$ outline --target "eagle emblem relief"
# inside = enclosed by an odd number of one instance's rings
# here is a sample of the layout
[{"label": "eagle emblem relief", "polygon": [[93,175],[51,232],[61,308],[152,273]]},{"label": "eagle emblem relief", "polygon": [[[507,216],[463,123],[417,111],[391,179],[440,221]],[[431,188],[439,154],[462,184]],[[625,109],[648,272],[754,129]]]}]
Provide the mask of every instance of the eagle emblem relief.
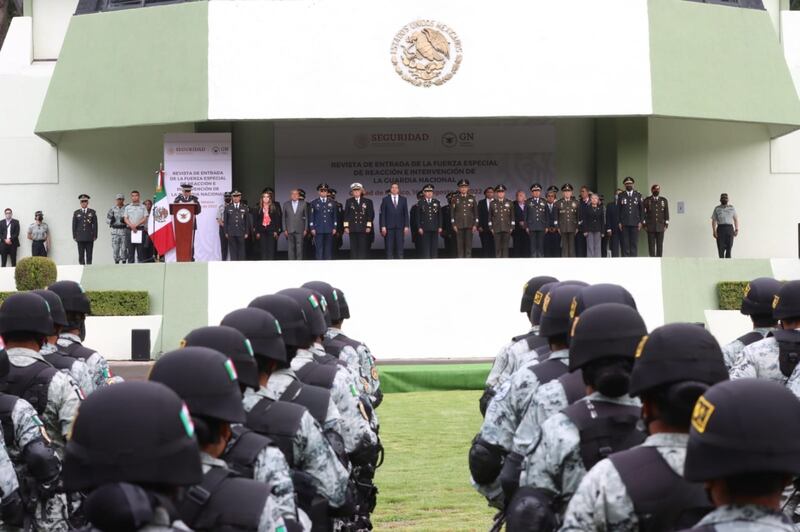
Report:
[{"label": "eagle emblem relief", "polygon": [[450,80],[459,68],[463,57],[461,42],[456,33],[446,25],[430,20],[417,20],[403,27],[393,39],[391,49],[391,59],[397,73],[403,79],[416,86],[429,87],[433,85],[441,85]]}]

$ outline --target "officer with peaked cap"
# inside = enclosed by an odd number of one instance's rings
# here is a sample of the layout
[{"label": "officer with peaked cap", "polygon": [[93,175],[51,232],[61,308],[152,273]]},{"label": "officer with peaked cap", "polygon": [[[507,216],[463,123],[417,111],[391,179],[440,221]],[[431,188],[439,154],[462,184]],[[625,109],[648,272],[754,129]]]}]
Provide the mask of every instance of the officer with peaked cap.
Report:
[{"label": "officer with peaked cap", "polygon": [[90,196],[86,194],[82,194],[78,196],[80,204],[80,208],[74,211],[72,219],[72,234],[73,240],[77,243],[79,264],[92,264],[92,259],[93,245],[98,235],[98,223],[96,211],[88,207]]},{"label": "officer with peaked cap", "polygon": [[638,240],[643,220],[643,213],[642,208],[643,200],[641,194],[634,189],[634,179],[628,175],[623,181],[625,190],[618,195],[617,199],[617,203],[619,210],[619,227],[621,232],[622,252],[622,257],[634,257],[638,256]]},{"label": "officer with peaked cap", "polygon": [[551,351],[550,358],[543,362],[522,367],[498,387],[496,394],[489,404],[480,432],[473,441],[469,456],[469,464],[474,487],[494,505],[500,507],[503,503],[502,492],[497,478],[506,455],[512,451],[514,434],[526,411],[537,388],[567,372],[568,356],[568,334],[570,327],[570,309],[573,298],[586,283],[573,282],[577,284],[559,283],[543,299],[539,335],[547,338]]},{"label": "officer with peaked cap", "polygon": [[524,284],[520,307],[520,312],[524,313],[529,320],[531,327],[527,333],[514,337],[502,347],[496,356],[486,381],[484,393],[479,402],[480,409],[483,416],[489,401],[494,395],[496,387],[511,375],[518,366],[516,358],[526,356],[547,344],[546,340],[538,335],[539,327],[537,323],[530,322],[531,311],[535,298],[543,299],[544,294],[537,295],[540,288],[545,284],[557,282],[556,278],[549,276],[537,276],[532,278]]},{"label": "officer with peaked cap", "polygon": [[552,185],[547,189],[546,198],[546,225],[544,240],[544,257],[556,257],[560,256],[561,252],[560,236],[558,232],[557,221],[556,199],[558,192],[558,187]]},{"label": "officer with peaked cap", "polygon": [[508,530],[552,530],[557,515],[564,502],[570,499],[588,470],[611,453],[627,449],[642,442],[645,435],[636,427],[640,414],[640,402],[628,395],[635,349],[646,329],[644,322],[635,310],[629,306],[617,303],[606,303],[587,309],[574,324],[572,338],[576,345],[570,345],[569,370],[574,373],[580,370],[588,394],[546,420],[541,427],[541,435],[538,442],[525,457],[519,479],[520,488],[513,496],[506,511]]},{"label": "officer with peaked cap", "polygon": [[477,231],[477,227],[479,219],[477,202],[474,196],[469,193],[470,180],[462,179],[458,181],[458,192],[451,197],[450,202],[450,220],[455,236],[456,242],[457,258],[471,258],[472,250],[473,233]]},{"label": "officer with peaked cap", "polygon": [[544,236],[548,226],[547,215],[547,202],[541,195],[542,187],[539,183],[535,183],[530,187],[531,197],[526,201],[525,224],[525,228],[530,239],[531,257],[538,258],[544,257]]},{"label": "officer with peaked cap", "polygon": [[232,200],[231,193],[230,191],[225,191],[223,198],[224,199],[223,203],[218,206],[216,220],[219,227],[219,234],[221,254],[221,260],[225,262],[228,258],[228,240],[225,233],[224,226],[224,216],[225,210]]},{"label": "officer with peaked cap", "polygon": [[676,530],[691,526],[711,509],[702,485],[685,481],[682,477],[692,410],[699,396],[711,386],[728,378],[719,346],[714,337],[704,329],[693,324],[676,323],[659,327],[638,342],[629,393],[643,401],[642,418],[649,435],[641,446],[613,455],[595,465],[584,478],[568,506],[562,529],[570,531],[603,530]]},{"label": "officer with peaked cap", "polygon": [[363,196],[364,192],[362,184],[357,182],[350,185],[351,197],[347,199],[343,208],[343,218],[342,227],[345,233],[349,235],[350,243],[350,259],[367,259],[369,250],[369,238],[372,231],[375,213],[372,200]]},{"label": "officer with peaked cap", "polygon": [[579,201],[573,197],[573,187],[570,183],[566,183],[560,188],[563,193],[563,197],[555,203],[554,214],[554,223],[561,239],[561,257],[575,257],[575,236],[578,230],[579,212]]},{"label": "officer with peaked cap", "polygon": [[506,187],[501,184],[494,188],[496,195],[495,199],[491,201],[489,212],[489,226],[494,238],[494,243],[495,257],[500,258],[507,258],[509,254],[509,245],[511,232],[515,229],[515,216],[513,203],[505,197]]},{"label": "officer with peaked cap", "polygon": [[[173,203],[191,203],[196,205],[195,217],[193,229],[195,232],[197,229],[197,216],[201,214],[202,207],[198,197],[192,194],[193,185],[190,183],[182,183],[180,186],[182,192],[173,199]],[[194,260],[194,244],[192,247],[192,260]]]},{"label": "officer with peaked cap", "polygon": [[701,520],[693,530],[724,532],[747,530],[791,531],[796,530],[790,519],[780,511],[783,489],[793,478],[800,474],[800,401],[777,383],[750,379],[719,383],[704,393],[695,405],[691,422],[692,426],[687,447],[684,477],[691,482],[703,482],[716,509]]},{"label": "officer with peaked cap", "polygon": [[791,281],[784,284],[773,299],[772,312],[773,319],[780,320],[780,330],[773,331],[773,335],[751,344],[744,348],[735,361],[730,372],[731,379],[736,379],[748,377],[771,380],[784,384],[791,375],[796,364],[796,359],[792,365],[791,360],[784,357],[782,361],[780,354],[792,354],[800,343],[800,286],[800,281]]},{"label": "officer with peaked cap", "polygon": [[329,187],[326,183],[322,183],[317,186],[319,197],[312,201],[309,206],[308,223],[309,231],[314,239],[315,253],[316,260],[332,260],[333,240],[337,233],[338,217],[337,219],[338,211],[335,202],[329,198]]},{"label": "officer with peaked cap", "polygon": [[241,476],[229,469],[221,457],[232,436],[232,424],[243,423],[246,419],[235,369],[231,360],[220,352],[204,347],[187,347],[166,353],[157,359],[147,380],[160,383],[172,389],[187,405],[196,434],[204,476],[202,481],[189,488],[178,509],[183,521],[196,530],[216,530],[235,527],[249,530],[270,531],[284,525],[283,518],[268,485]]},{"label": "officer with peaked cap", "polygon": [[[232,436],[221,458],[233,469],[246,478],[251,478],[271,487],[271,493],[285,521],[298,521],[290,470],[282,451],[268,438],[252,431],[239,424],[231,425]],[[239,330],[226,326],[207,326],[191,331],[181,342],[183,347],[201,347],[218,351],[228,357],[234,365],[241,394],[249,387],[257,389],[259,385],[258,370],[249,340]],[[191,409],[191,402],[187,401]],[[239,401],[241,406],[241,395]]]},{"label": "officer with peaked cap", "polygon": [[67,490],[87,492],[87,497],[82,506],[86,517],[93,529],[159,532],[186,530],[176,511],[178,488],[188,487],[202,482],[203,472],[191,417],[185,404],[171,389],[154,382],[130,382],[100,390],[83,404],[65,452],[63,468],[64,486]]},{"label": "officer with peaked cap", "polygon": [[753,324],[752,330],[726,345],[722,349],[726,366],[730,370],[745,347],[765,338],[777,328],[777,321],[772,314],[772,304],[781,287],[782,283],[774,279],[766,277],[762,277],[753,280],[745,287],[740,308],[741,313],[750,317]]},{"label": "officer with peaked cap", "polygon": [[444,211],[438,199],[434,198],[434,186],[431,184],[426,184],[422,190],[423,196],[417,203],[417,209],[419,222],[418,233],[421,244],[421,258],[438,258],[438,249],[439,237],[443,231],[442,226],[444,218]]}]

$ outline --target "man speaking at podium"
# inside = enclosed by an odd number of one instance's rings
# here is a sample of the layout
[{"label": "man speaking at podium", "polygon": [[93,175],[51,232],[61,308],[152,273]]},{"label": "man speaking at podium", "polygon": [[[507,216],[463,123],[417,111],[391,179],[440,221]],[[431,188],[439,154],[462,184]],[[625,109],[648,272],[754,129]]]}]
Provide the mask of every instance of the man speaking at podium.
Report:
[{"label": "man speaking at podium", "polygon": [[[182,193],[176,196],[172,203],[193,203],[197,205],[195,215],[193,230],[196,231],[197,227],[197,217],[201,211],[201,206],[199,200],[196,196],[191,194],[192,188],[192,184],[188,183],[182,183],[180,186]],[[193,235],[192,246],[192,261],[194,261],[194,237]]]}]

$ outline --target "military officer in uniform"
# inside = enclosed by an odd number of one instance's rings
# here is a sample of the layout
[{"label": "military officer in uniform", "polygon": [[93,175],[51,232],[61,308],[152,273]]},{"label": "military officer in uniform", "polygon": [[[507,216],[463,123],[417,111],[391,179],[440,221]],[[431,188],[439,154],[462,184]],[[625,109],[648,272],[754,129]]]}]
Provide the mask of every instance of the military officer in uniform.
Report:
[{"label": "military officer in uniform", "polygon": [[561,238],[561,257],[576,257],[575,238],[578,228],[578,221],[579,201],[572,196],[573,192],[573,187],[570,183],[566,183],[560,188],[564,196],[555,203],[554,223]]},{"label": "military officer in uniform", "polygon": [[350,259],[368,259],[369,237],[373,229],[374,213],[374,208],[372,200],[363,197],[363,185],[357,182],[350,185],[352,197],[347,200],[344,207],[343,220],[342,226],[345,233],[349,234],[350,244]]},{"label": "military officer in uniform", "polygon": [[556,223],[557,219],[556,198],[558,191],[558,187],[552,185],[547,189],[545,210],[546,214],[547,224],[545,231],[544,242],[544,257],[556,257],[560,256],[561,240]]},{"label": "military officer in uniform", "polygon": [[[196,209],[193,230],[197,230],[197,217],[201,212],[201,205],[198,197],[191,194],[192,189],[193,187],[191,183],[182,183],[180,186],[181,190],[181,194],[177,195],[173,201],[173,203],[192,203],[196,204]],[[194,239],[193,237],[192,252],[192,259],[194,262]]]},{"label": "military officer in uniform", "polygon": [[422,189],[416,192],[416,201],[411,206],[409,210],[409,226],[411,235],[411,239],[416,252],[416,258],[420,258],[422,255],[422,245],[419,233],[419,220],[418,203],[423,197]]},{"label": "military officer in uniform", "polygon": [[438,199],[433,198],[434,190],[434,186],[429,183],[422,188],[423,198],[417,202],[417,209],[419,220],[418,234],[421,242],[421,258],[438,258],[438,240],[443,231],[442,227],[443,217],[443,209]]},{"label": "military officer in uniform", "polygon": [[525,223],[527,233],[530,239],[531,257],[538,258],[544,257],[544,238],[547,227],[547,203],[545,199],[541,197],[542,186],[538,183],[534,183],[530,188],[531,194],[531,198],[527,201]]},{"label": "military officer in uniform", "polygon": [[246,206],[241,201],[241,191],[235,190],[231,192],[232,202],[226,208],[224,214],[223,226],[229,245],[229,256],[231,261],[240,261],[246,259],[246,254],[245,243],[252,233],[252,219]]},{"label": "military officer in uniform", "polygon": [[450,201],[451,211],[451,223],[455,233],[457,258],[467,258],[471,257],[472,249],[472,234],[477,231],[478,217],[478,212],[477,203],[475,197],[469,193],[470,182],[465,179],[461,179],[458,183],[458,193],[453,196]]},{"label": "military officer in uniform", "polygon": [[505,197],[506,187],[502,184],[494,188],[497,197],[490,203],[489,220],[489,228],[494,238],[495,257],[500,258],[507,258],[509,255],[509,246],[510,234],[515,229],[514,208],[513,203]]},{"label": "military officer in uniform", "polygon": [[28,239],[32,241],[32,256],[39,256],[46,257],[47,255],[50,244],[50,234],[48,224],[43,221],[43,215],[42,211],[35,211],[35,221],[29,225],[27,233]]},{"label": "military officer in uniform", "polygon": [[495,188],[490,186],[484,190],[484,198],[478,202],[478,231],[481,244],[481,256],[485,258],[491,258],[496,256],[494,238],[490,228],[491,209],[491,205],[494,200]]},{"label": "military officer in uniform", "polygon": [[323,183],[318,185],[317,190],[320,196],[309,204],[310,211],[308,216],[309,224],[309,229],[314,238],[315,252],[315,256],[317,260],[328,260],[332,259],[333,240],[337,233],[337,208],[335,204],[328,196],[329,188],[327,184]]},{"label": "military officer in uniform", "polygon": [[634,257],[638,256],[638,236],[642,226],[643,217],[642,208],[642,197],[640,193],[634,189],[634,179],[628,175],[623,181],[625,190],[618,195],[617,200],[619,208],[619,226],[621,231],[622,249],[622,257]]},{"label": "military officer in uniform", "polygon": [[724,193],[720,197],[720,204],[714,208],[711,219],[712,223],[712,232],[717,244],[719,258],[731,258],[731,252],[734,239],[738,235],[739,227],[738,217],[735,208],[729,204],[728,194]]},{"label": "military officer in uniform", "polygon": [[442,212],[442,237],[444,241],[444,251],[446,256],[451,258],[456,256],[455,241],[453,227],[451,220],[451,202],[452,198],[455,193],[452,190],[445,195],[446,200],[441,208]]},{"label": "military officer in uniform", "polygon": [[216,219],[219,227],[219,234],[221,254],[221,260],[225,262],[228,258],[228,240],[225,235],[224,224],[224,214],[226,207],[230,204],[232,200],[230,191],[225,191],[224,194],[224,203],[218,206],[217,215]]},{"label": "military officer in uniform", "polygon": [[730,371],[740,354],[747,346],[765,338],[777,328],[777,321],[773,316],[773,310],[772,305],[775,297],[782,287],[782,282],[767,277],[755,278],[745,287],[740,307],[741,314],[749,316],[754,327],[747,333],[739,337],[726,345],[722,349],[726,367]]},{"label": "military officer in uniform", "polygon": [[337,255],[343,244],[343,239],[344,229],[343,225],[344,217],[344,205],[336,200],[337,191],[333,188],[329,188],[329,197],[336,207],[336,214],[337,218],[336,229],[336,234],[333,239],[333,249],[337,254]]},{"label": "military officer in uniform", "polygon": [[86,194],[81,194],[78,198],[80,202],[80,208],[73,213],[72,224],[72,230],[73,240],[77,243],[79,259],[79,265],[92,264],[92,255],[94,242],[97,238],[98,232],[98,225],[97,216],[95,210],[88,207],[90,196]]},{"label": "military officer in uniform", "polygon": [[648,242],[649,257],[663,257],[663,243],[664,235],[669,223],[669,213],[668,200],[660,195],[660,185],[654,184],[651,188],[651,195],[643,200],[642,208],[644,219],[644,226],[647,232]]},{"label": "military officer in uniform", "polygon": [[112,254],[115,264],[126,263],[127,257],[126,232],[125,213],[126,207],[124,203],[125,198],[123,194],[117,194],[115,197],[115,205],[110,208],[106,217],[106,223],[109,225],[111,234]]}]

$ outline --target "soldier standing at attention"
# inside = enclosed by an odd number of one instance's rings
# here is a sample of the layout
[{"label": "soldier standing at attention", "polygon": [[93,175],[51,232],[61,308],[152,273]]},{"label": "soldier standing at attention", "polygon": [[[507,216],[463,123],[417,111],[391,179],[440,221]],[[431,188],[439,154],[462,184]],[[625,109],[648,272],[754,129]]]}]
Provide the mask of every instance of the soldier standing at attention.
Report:
[{"label": "soldier standing at attention", "polygon": [[127,255],[126,236],[126,232],[124,194],[117,194],[115,198],[115,205],[110,208],[106,217],[106,223],[109,225],[111,233],[112,254],[115,264],[126,263]]},{"label": "soldier standing at attention", "polygon": [[440,234],[442,234],[442,223],[443,217],[442,208],[439,200],[433,198],[434,188],[433,184],[427,184],[422,188],[423,196],[417,205],[419,220],[419,225],[418,232],[421,243],[421,258],[438,258],[438,239]]},{"label": "soldier standing at attention", "polygon": [[337,220],[337,208],[335,204],[328,196],[329,188],[327,184],[323,183],[318,185],[317,190],[320,196],[310,203],[308,221],[309,219],[309,229],[314,239],[315,253],[316,260],[332,260],[333,238],[336,234]]},{"label": "soldier standing at attention", "polygon": [[85,194],[79,195],[80,204],[80,208],[73,213],[72,228],[73,240],[77,243],[79,259],[79,265],[92,264],[92,255],[94,242],[97,238],[98,230],[97,216],[95,210],[88,208],[89,196]]},{"label": "soldier standing at attention", "polygon": [[231,202],[231,194],[229,190],[224,193],[224,203],[218,206],[217,215],[216,219],[219,227],[219,234],[221,254],[221,260],[225,262],[228,258],[228,240],[225,234],[224,225],[224,213],[226,208]]},{"label": "soldier standing at attention", "polygon": [[241,191],[235,190],[231,192],[232,199],[232,203],[225,208],[223,225],[229,244],[229,256],[231,261],[240,261],[246,259],[245,250],[245,240],[248,239],[252,231],[252,220],[246,206],[240,202],[241,198]]},{"label": "soldier standing at attention", "polygon": [[622,249],[622,257],[634,257],[638,256],[638,235],[642,225],[642,198],[640,193],[634,189],[634,179],[629,176],[624,179],[623,184],[626,190],[619,194],[617,201],[619,208],[619,225],[621,233]]},{"label": "soldier standing at attention", "polygon": [[547,227],[547,211],[546,200],[540,196],[542,188],[538,182],[532,185],[530,190],[532,195],[527,203],[525,221],[526,230],[530,239],[531,257],[538,258],[544,257],[544,238]]},{"label": "soldier standing at attention", "polygon": [[585,240],[586,252],[586,256],[597,258],[601,257],[601,246],[602,234],[604,227],[604,210],[596,193],[591,193],[588,206],[581,205],[580,210],[581,215],[579,223],[580,227],[580,231]]},{"label": "soldier standing at attention", "polygon": [[469,193],[470,182],[465,179],[461,179],[458,183],[458,193],[451,198],[451,223],[455,232],[457,257],[460,258],[470,258],[472,251],[472,233],[477,232],[478,215],[477,203],[474,196]]},{"label": "soldier standing at attention", "polygon": [[350,259],[368,259],[369,237],[373,229],[374,209],[372,200],[363,197],[363,186],[356,182],[350,186],[352,197],[345,202],[343,217],[343,228],[345,233],[349,234],[350,244]]},{"label": "soldier standing at attention", "polygon": [[660,185],[654,184],[651,188],[651,196],[644,199],[643,204],[644,225],[647,232],[648,240],[649,257],[663,257],[663,243],[664,235],[669,223],[669,212],[668,201],[665,197],[660,197]]},{"label": "soldier standing at attention", "polygon": [[561,191],[564,193],[562,199],[558,200],[555,205],[555,226],[561,238],[561,257],[576,257],[575,242],[575,238],[578,228],[578,221],[579,201],[572,197],[573,190],[573,186],[568,183],[561,186]]},{"label": "soldier standing at attention", "polygon": [[547,225],[545,230],[544,245],[544,257],[558,257],[560,254],[560,242],[561,240],[556,223],[557,219],[556,217],[557,211],[555,207],[558,190],[556,186],[552,185],[547,189],[545,210],[546,214]]},{"label": "soldier standing at attention", "polygon": [[720,197],[720,205],[714,208],[711,219],[713,236],[717,242],[719,258],[731,258],[731,253],[734,237],[738,236],[739,226],[738,216],[734,207],[729,204],[728,193],[723,193]]},{"label": "soldier standing at attention", "polygon": [[[140,193],[135,190],[131,192],[131,203],[125,206],[124,211],[124,222],[126,226],[127,255],[129,263],[140,262],[144,262],[143,252],[146,239],[147,209],[140,201]],[[133,241],[138,238],[138,242]]]},{"label": "soldier standing at attention", "polygon": [[31,223],[28,228],[27,235],[28,239],[32,241],[32,256],[39,256],[46,257],[47,255],[50,244],[50,236],[48,224],[43,221],[43,215],[42,211],[35,211],[35,222]]},{"label": "soldier standing at attention", "polygon": [[495,257],[500,258],[508,258],[509,254],[509,245],[510,235],[515,226],[514,213],[514,206],[512,202],[505,198],[506,186],[501,184],[495,188],[496,198],[491,202],[489,215],[489,227],[494,239]]},{"label": "soldier standing at attention", "polygon": [[487,187],[484,191],[484,199],[478,203],[478,227],[479,237],[481,244],[482,257],[489,258],[497,256],[495,250],[495,244],[490,222],[491,216],[491,205],[494,199],[495,188],[491,187]]}]

